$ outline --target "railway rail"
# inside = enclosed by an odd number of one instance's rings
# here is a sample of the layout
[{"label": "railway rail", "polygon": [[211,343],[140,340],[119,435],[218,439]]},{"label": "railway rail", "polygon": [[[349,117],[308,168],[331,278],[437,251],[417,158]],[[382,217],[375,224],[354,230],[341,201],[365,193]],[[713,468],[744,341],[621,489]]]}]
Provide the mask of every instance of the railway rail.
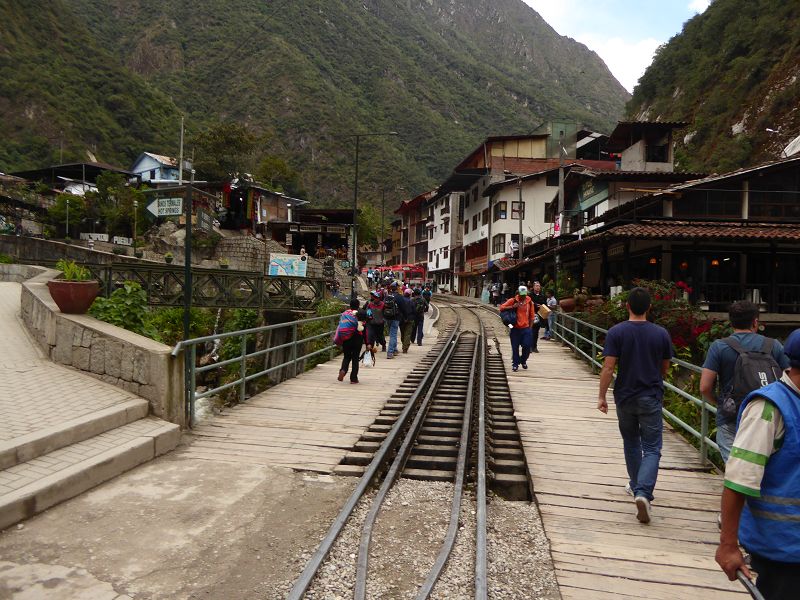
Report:
[{"label": "railway rail", "polygon": [[[487,440],[491,439],[490,430],[503,423],[494,423],[489,404],[496,400],[487,389],[491,380],[498,380],[497,363],[489,358],[486,329],[475,308],[444,305],[455,314],[455,324],[444,332],[437,343],[401,386],[350,455],[348,461],[351,474],[362,474],[359,482],[289,593],[288,598],[298,600],[304,596],[355,508],[370,489],[377,489],[361,530],[353,597],[360,600],[366,597],[372,532],[387,494],[400,478],[453,482],[453,491],[448,527],[432,565],[415,598],[426,599],[432,593],[454,547],[458,533],[462,502],[473,502],[476,516],[474,582],[474,597],[481,599],[488,595],[486,513],[487,482],[494,466]],[[474,486],[474,493],[466,493],[467,485]]]}]

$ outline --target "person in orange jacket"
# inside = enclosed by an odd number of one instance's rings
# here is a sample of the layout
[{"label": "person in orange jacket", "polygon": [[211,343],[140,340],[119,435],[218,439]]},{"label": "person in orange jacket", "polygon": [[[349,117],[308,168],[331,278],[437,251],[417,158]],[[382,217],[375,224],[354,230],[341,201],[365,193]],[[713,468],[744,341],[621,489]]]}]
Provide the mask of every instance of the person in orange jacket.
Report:
[{"label": "person in orange jacket", "polygon": [[516,372],[521,364],[523,369],[528,369],[527,360],[529,356],[532,343],[532,326],[535,318],[534,305],[528,294],[528,288],[522,284],[518,289],[517,295],[500,305],[499,310],[516,309],[517,320],[510,332],[510,338],[512,349],[512,370]]}]

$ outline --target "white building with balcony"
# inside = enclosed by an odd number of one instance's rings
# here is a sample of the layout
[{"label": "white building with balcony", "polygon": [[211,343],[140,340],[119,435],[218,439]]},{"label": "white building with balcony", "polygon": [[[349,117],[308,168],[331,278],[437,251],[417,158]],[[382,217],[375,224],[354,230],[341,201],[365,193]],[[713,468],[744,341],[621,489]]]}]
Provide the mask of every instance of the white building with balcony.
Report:
[{"label": "white building with balcony", "polygon": [[436,282],[437,288],[441,291],[454,292],[457,288],[457,278],[450,267],[454,264],[454,251],[461,246],[461,231],[459,219],[459,204],[463,194],[452,192],[441,196],[435,196],[428,203],[429,218],[428,227],[428,277]]}]

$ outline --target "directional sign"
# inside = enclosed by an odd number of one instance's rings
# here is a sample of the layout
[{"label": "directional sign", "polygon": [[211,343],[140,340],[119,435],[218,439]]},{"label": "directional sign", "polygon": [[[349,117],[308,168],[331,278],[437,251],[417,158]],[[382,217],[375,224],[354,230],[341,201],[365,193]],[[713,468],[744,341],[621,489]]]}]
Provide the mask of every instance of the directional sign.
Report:
[{"label": "directional sign", "polygon": [[183,210],[183,199],[180,197],[175,197],[173,198],[158,198],[152,202],[147,206],[147,210],[157,217],[178,216],[182,214]]},{"label": "directional sign", "polygon": [[197,224],[200,229],[209,232],[213,232],[213,223],[214,219],[210,213],[201,209],[197,209]]}]

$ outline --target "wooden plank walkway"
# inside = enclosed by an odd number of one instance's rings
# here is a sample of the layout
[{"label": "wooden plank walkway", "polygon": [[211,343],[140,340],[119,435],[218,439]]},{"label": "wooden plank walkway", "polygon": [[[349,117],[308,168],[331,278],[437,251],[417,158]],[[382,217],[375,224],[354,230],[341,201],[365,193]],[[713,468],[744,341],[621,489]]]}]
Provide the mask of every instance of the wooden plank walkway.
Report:
[{"label": "wooden plank walkway", "polygon": [[436,341],[438,333],[433,329],[426,332],[423,346],[412,345],[408,352],[389,362],[379,351],[375,368],[359,370],[359,384],[351,386],[348,375],[343,382],[336,381],[342,357],[321,364],[296,378],[287,380],[200,424],[187,437],[192,442],[178,451],[188,458],[208,459],[280,466],[329,474],[375,419],[390,396]]},{"label": "wooden plank walkway", "polygon": [[563,599],[646,598],[650,599],[749,598],[740,584],[729,582],[713,559],[719,537],[716,518],[723,481],[719,475],[691,470],[701,468],[698,452],[675,432],[665,429],[662,458],[650,525],[642,525],[636,520],[633,500],[624,490],[627,479],[621,440],[610,390],[608,416],[595,410],[599,381],[587,364],[575,358],[568,348],[556,342],[539,341],[540,353],[530,355],[528,371],[510,372],[510,346],[507,336],[500,340],[521,436],[536,497],[550,544],[559,585]]}]

